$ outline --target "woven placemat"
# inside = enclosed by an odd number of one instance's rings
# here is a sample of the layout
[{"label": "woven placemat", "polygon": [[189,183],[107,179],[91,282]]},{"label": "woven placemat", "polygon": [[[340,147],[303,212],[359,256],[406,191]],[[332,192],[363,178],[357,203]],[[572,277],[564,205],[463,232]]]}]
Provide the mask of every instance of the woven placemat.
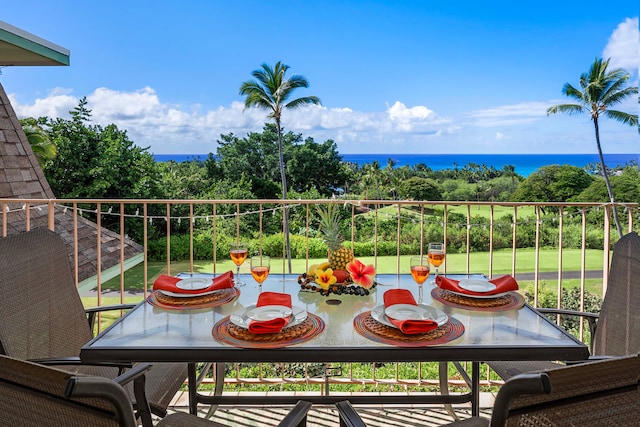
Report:
[{"label": "woven placemat", "polygon": [[377,321],[371,316],[370,311],[362,313],[355,317],[353,322],[355,330],[361,335],[373,341],[403,347],[422,347],[443,344],[458,338],[464,333],[464,325],[458,320],[450,316],[446,323],[427,333],[407,335],[403,333],[398,329],[383,324]]},{"label": "woven placemat", "polygon": [[169,296],[159,291],[155,291],[146,299],[150,304],[157,307],[171,309],[193,309],[208,308],[222,305],[232,301],[241,294],[238,288],[227,288],[210,294],[183,298]]},{"label": "woven placemat", "polygon": [[307,313],[307,317],[304,321],[297,325],[283,329],[281,333],[259,334],[253,334],[246,329],[238,326],[230,322],[230,316],[226,317],[215,324],[212,331],[212,335],[217,341],[241,348],[277,348],[284,347],[305,342],[319,335],[325,329],[325,324],[320,317],[311,313]]},{"label": "woven placemat", "polygon": [[503,296],[495,298],[477,298],[461,296],[437,287],[430,292],[432,297],[443,304],[453,307],[469,310],[494,312],[518,309],[524,306],[525,302],[524,296],[516,292],[510,292]]}]

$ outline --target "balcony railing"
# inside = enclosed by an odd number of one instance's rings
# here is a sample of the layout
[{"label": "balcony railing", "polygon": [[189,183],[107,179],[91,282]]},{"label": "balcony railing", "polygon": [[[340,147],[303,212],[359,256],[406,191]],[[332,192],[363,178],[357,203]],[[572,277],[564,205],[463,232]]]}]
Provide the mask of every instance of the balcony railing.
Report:
[{"label": "balcony railing", "polygon": [[[115,293],[120,302],[146,298],[150,284],[158,273],[173,274],[180,272],[217,272],[230,269],[227,256],[223,255],[218,246],[223,239],[251,238],[255,250],[273,251],[274,242],[266,235],[282,231],[283,213],[286,208],[291,219],[290,235],[295,236],[295,253],[306,269],[314,251],[312,247],[316,228],[315,205],[338,204],[343,210],[346,244],[356,251],[356,257],[374,265],[379,273],[404,274],[408,272],[407,257],[436,240],[444,242],[448,254],[443,273],[483,273],[490,277],[510,273],[532,292],[532,305],[538,306],[543,284],[553,283],[557,307],[563,307],[562,288],[569,284],[580,288],[580,309],[584,308],[587,287],[602,296],[606,290],[610,259],[610,249],[618,238],[611,220],[612,203],[572,203],[450,202],[370,200],[160,200],[106,199],[0,199],[1,236],[38,227],[45,227],[65,233],[73,249],[70,256],[76,273],[76,285],[88,306],[103,306],[104,282],[120,281]],[[306,369],[301,378],[284,375],[284,369],[277,375],[258,375],[254,378],[243,378],[239,365],[227,372],[226,382],[230,384],[319,384],[327,389],[330,384],[353,384],[383,386],[393,384],[401,388],[437,385],[437,378],[423,378],[421,366],[415,378],[404,378],[397,366],[394,378],[378,378],[375,365],[369,370],[370,378],[364,378],[350,366],[342,366],[342,375],[329,378],[324,368],[318,377]],[[624,230],[637,232],[638,204],[617,203]],[[139,296],[130,296],[127,269],[137,263],[142,270],[142,286],[138,282]],[[203,260],[197,249],[197,240],[203,232],[210,237],[210,259]],[[171,238],[179,235],[188,237],[188,253],[177,252]],[[282,256],[271,271],[289,272],[286,259]],[[91,222],[92,242],[87,250],[87,233],[78,231]],[[150,261],[151,248],[156,258],[164,258],[162,262]],[[160,257],[157,242],[166,238]],[[581,324],[578,334],[581,339],[587,331]],[[462,380],[452,378],[451,384],[463,384]],[[101,231],[104,227],[110,229],[109,238]],[[488,373],[484,385],[493,384]],[[207,271],[197,265],[207,262]],[[107,239],[114,244],[106,247]]]}]

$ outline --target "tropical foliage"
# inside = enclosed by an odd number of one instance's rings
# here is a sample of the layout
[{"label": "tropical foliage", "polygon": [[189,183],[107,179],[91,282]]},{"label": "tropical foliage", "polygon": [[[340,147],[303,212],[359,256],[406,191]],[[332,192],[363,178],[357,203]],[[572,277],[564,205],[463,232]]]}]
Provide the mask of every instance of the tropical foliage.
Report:
[{"label": "tropical foliage", "polygon": [[[254,252],[260,243],[267,255],[286,257],[282,212],[277,202],[282,196],[279,180],[276,125],[267,123],[262,132],[253,132],[243,137],[230,134],[220,136],[217,151],[203,160],[157,163],[147,149],[138,147],[116,125],[102,126],[91,125],[91,112],[83,99],[71,113],[71,120],[40,118],[35,121],[57,149],[57,157],[47,162],[43,169],[58,198],[125,198],[231,200],[274,199],[274,204],[263,203],[262,208],[273,212],[259,220],[257,204],[217,204],[215,213],[232,219],[213,222],[197,222],[193,245],[196,258],[212,259],[214,234],[219,258],[228,257],[229,238],[239,232]],[[524,178],[514,173],[512,166],[499,169],[473,163],[436,172],[424,164],[397,167],[391,160],[383,167],[376,163],[361,166],[343,162],[334,141],[315,142],[312,138],[286,131],[281,138],[288,180],[290,184],[289,199],[317,199],[339,197],[345,200],[429,200],[526,201],[530,202],[567,201],[608,202],[604,177],[591,167],[584,169],[567,165],[549,165]],[[359,206],[352,223],[350,207],[340,210],[338,234],[349,240],[354,236],[353,249],[355,257],[397,255],[396,237],[401,235],[400,254],[411,254],[419,251],[421,239],[425,241],[442,241],[444,210],[424,210],[424,226],[417,220],[422,213],[419,209],[404,208],[399,221],[396,207],[391,214],[380,210],[373,216],[374,204]],[[293,258],[326,258],[328,247],[321,237],[316,209],[307,212],[304,206],[292,206],[290,213],[290,249]],[[488,251],[490,219],[474,212],[468,221],[466,214],[447,211],[448,235],[447,248],[450,253],[466,251],[468,224],[470,220],[469,250]],[[611,171],[611,184],[619,201],[634,202],[640,201],[640,174],[636,163]],[[172,259],[182,259],[190,250],[189,221],[170,221]],[[166,221],[147,223],[150,259],[163,259],[166,255]],[[513,224],[512,213],[494,217],[493,249],[512,248]],[[587,213],[586,248],[601,249],[604,239],[602,213],[594,210]],[[523,248],[536,246],[536,216],[523,217],[519,209],[516,247]],[[557,225],[552,219],[559,213],[550,210],[542,213],[539,245],[555,247],[559,244]],[[582,221],[578,216],[564,219],[563,248],[580,248],[582,240]],[[135,240],[142,241],[142,220],[134,217],[127,219],[126,232]],[[173,205],[170,214],[175,217],[186,217],[190,214],[188,205]],[[193,204],[194,216],[211,216],[211,206]],[[166,216],[166,205],[150,205],[148,215]],[[119,232],[119,224],[107,214],[101,223]],[[236,224],[235,213],[243,216],[240,225]],[[261,224],[263,239],[259,243],[257,235]]]},{"label": "tropical foliage", "polygon": [[[610,59],[604,60],[597,57],[588,71],[580,76],[579,82],[580,90],[567,82],[561,92],[566,96],[573,99],[576,103],[554,105],[547,110],[547,114],[563,113],[572,114],[589,114],[594,124],[596,143],[605,183],[611,203],[615,202],[607,168],[604,159],[601,145],[599,129],[599,121],[600,117],[606,117],[631,126],[638,126],[638,116],[611,108],[622,103],[627,97],[638,94],[638,88],[626,86],[631,77],[629,73],[620,68],[608,70]],[[623,234],[616,207],[613,205],[614,218],[619,236]]]},{"label": "tropical foliage", "polygon": [[[268,117],[274,120],[276,125],[278,153],[283,197],[288,199],[287,183],[282,136],[282,128],[281,121],[283,109],[293,109],[313,104],[317,105],[321,103],[319,98],[315,96],[302,97],[291,100],[289,99],[295,89],[308,87],[309,83],[303,76],[294,75],[289,78],[285,76],[290,67],[278,61],[273,69],[267,64],[262,64],[261,69],[251,72],[254,79],[242,83],[239,93],[245,97],[245,108],[255,107],[269,111]],[[289,267],[291,273],[291,263],[289,233],[289,223],[287,207],[285,208],[284,217],[284,225],[286,240],[286,250]]]}]

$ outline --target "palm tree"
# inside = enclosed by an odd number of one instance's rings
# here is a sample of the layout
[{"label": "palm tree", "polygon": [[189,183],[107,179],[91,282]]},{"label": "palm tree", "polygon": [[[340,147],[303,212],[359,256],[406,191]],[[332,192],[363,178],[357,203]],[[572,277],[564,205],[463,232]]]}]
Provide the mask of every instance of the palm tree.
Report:
[{"label": "palm tree", "polygon": [[588,72],[581,75],[579,80],[580,90],[566,82],[561,92],[566,96],[575,100],[577,104],[561,104],[550,107],[547,111],[547,116],[559,112],[571,114],[589,113],[594,124],[596,142],[603,174],[608,193],[613,209],[614,218],[619,236],[622,237],[622,230],[619,220],[611,186],[601,147],[599,132],[599,117],[607,117],[631,126],[638,126],[638,116],[620,111],[611,109],[611,107],[622,102],[627,97],[638,93],[638,87],[625,87],[631,75],[620,68],[607,70],[610,59],[604,60],[597,57]]},{"label": "palm tree", "polygon": [[40,166],[43,167],[47,161],[55,159],[57,152],[56,146],[50,139],[48,135],[42,127],[37,123],[36,119],[30,118],[20,120],[21,125],[33,152]]},{"label": "palm tree", "polygon": [[[262,70],[253,70],[252,75],[255,79],[242,83],[239,93],[245,97],[245,108],[255,107],[271,111],[267,117],[274,119],[277,130],[277,138],[283,199],[287,199],[287,184],[282,142],[282,135],[281,116],[284,109],[291,109],[312,104],[321,105],[319,97],[311,96],[298,98],[288,101],[292,93],[296,88],[309,86],[308,81],[302,76],[296,74],[286,79],[285,74],[290,67],[278,61],[273,69],[266,63],[261,64]],[[291,254],[289,234],[288,207],[284,207],[284,230],[286,245],[286,254],[288,262],[289,273],[291,273]]]}]

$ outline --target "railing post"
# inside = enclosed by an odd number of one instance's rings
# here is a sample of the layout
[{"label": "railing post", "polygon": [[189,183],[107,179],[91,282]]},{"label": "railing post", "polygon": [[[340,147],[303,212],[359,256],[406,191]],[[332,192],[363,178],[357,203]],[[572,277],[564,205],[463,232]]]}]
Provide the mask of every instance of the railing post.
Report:
[{"label": "railing post", "polygon": [[605,205],[604,210],[604,231],[603,254],[603,286],[602,295],[604,296],[606,293],[608,281],[609,274],[610,256],[610,225],[611,205]]},{"label": "railing post", "polygon": [[49,200],[48,203],[48,229],[52,231],[55,231],[55,208],[53,200]]}]

